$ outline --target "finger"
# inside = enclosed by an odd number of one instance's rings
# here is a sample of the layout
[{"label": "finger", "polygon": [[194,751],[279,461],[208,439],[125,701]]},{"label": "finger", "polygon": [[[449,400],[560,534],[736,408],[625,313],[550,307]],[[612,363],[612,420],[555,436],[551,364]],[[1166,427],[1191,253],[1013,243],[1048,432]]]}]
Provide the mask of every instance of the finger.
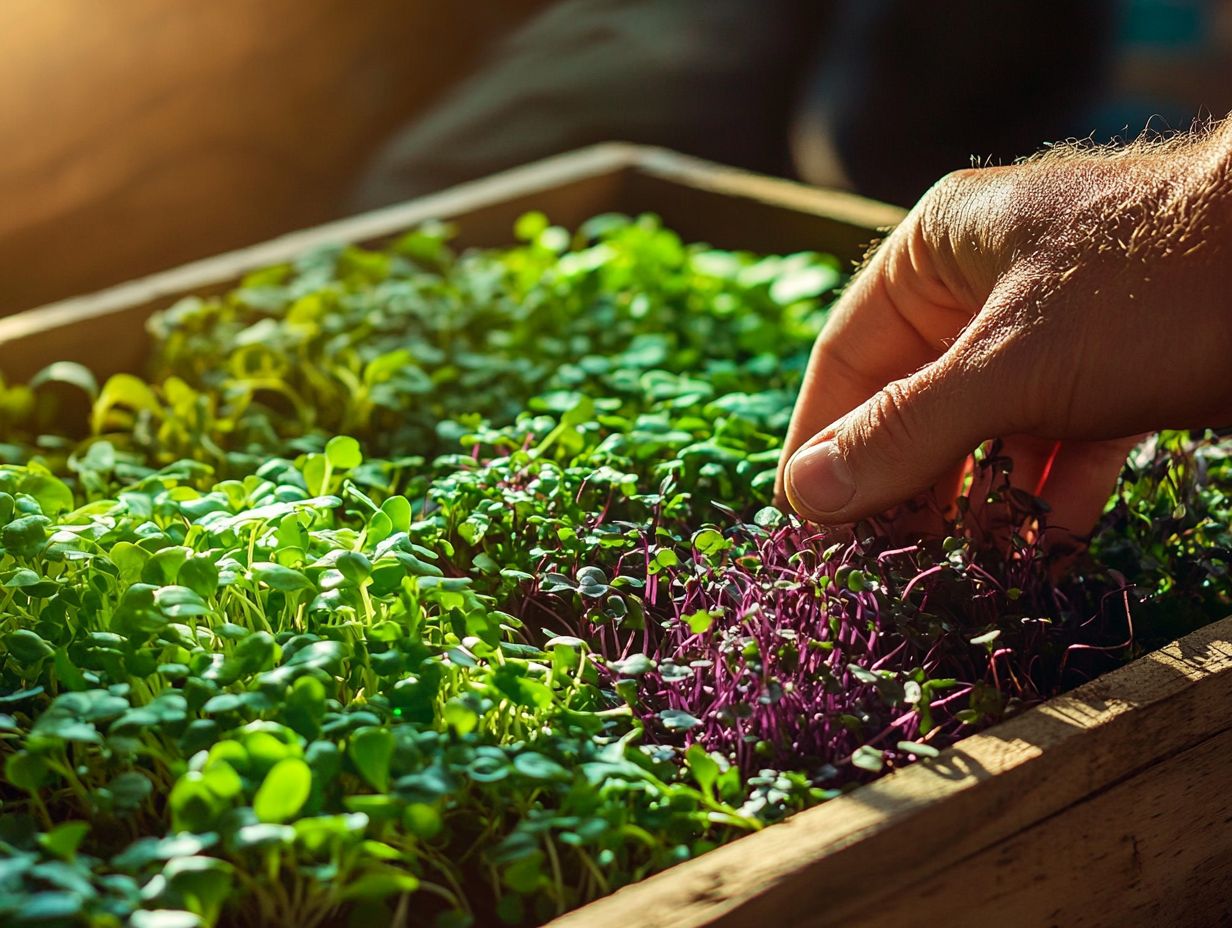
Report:
[{"label": "finger", "polygon": [[[1042,483],[1052,467],[1061,445],[1058,440],[1023,434],[1014,434],[995,442],[986,450],[983,464],[975,468],[968,494],[968,526],[982,536],[1007,550],[1013,534],[1022,532],[1030,527],[1029,497],[1039,497]],[[1004,492],[1009,487],[1026,495],[1020,496]]]},{"label": "finger", "polygon": [[889,537],[894,543],[905,545],[917,542],[921,539],[938,537],[947,532],[956,514],[955,504],[969,473],[970,458],[964,458],[941,475],[928,490],[906,505],[897,508],[887,526]]},{"label": "finger", "polygon": [[1010,430],[1011,405],[986,403],[999,374],[995,357],[990,361],[981,360],[983,352],[974,349],[968,332],[939,361],[904,379],[893,381],[860,406],[810,441],[788,462],[784,485],[792,506],[805,517],[827,524],[853,521],[872,516],[938,483],[987,436]]},{"label": "finger", "polygon": [[940,279],[914,212],[889,238],[835,306],[825,328],[814,346],[787,436],[775,489],[781,503],[785,497],[785,464],[794,452],[822,429],[860,405],[889,382],[901,379],[935,360],[972,317],[973,310],[963,308]]},{"label": "finger", "polygon": [[[1048,507],[1043,519],[1046,530],[1045,542],[1052,548],[1071,548],[1080,546],[1098,520],[1115,487],[1117,477],[1129,452],[1142,436],[1100,441],[1059,440],[1019,434],[1007,437],[998,450],[998,456],[1013,461],[1008,485],[1043,500]],[[995,492],[1002,478],[996,466],[976,475],[969,496],[973,523],[994,537],[1007,541],[1009,532],[1024,530],[1024,512],[1020,503]]]},{"label": "finger", "polygon": [[1144,436],[1139,436],[1101,441],[1066,441],[1062,443],[1050,470],[1043,480],[1038,493],[1051,506],[1047,520],[1049,540],[1053,543],[1059,542],[1058,535],[1082,538],[1089,536],[1116,487],[1116,481],[1130,451]]}]

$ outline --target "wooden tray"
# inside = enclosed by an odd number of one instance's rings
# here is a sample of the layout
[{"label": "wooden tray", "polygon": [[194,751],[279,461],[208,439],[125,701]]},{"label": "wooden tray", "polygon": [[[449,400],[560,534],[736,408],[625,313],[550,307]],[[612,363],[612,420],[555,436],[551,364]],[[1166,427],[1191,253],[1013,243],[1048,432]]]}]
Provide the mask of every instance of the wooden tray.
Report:
[{"label": "wooden tray", "polygon": [[[1227,619],[905,770],[581,908],[551,923],[556,928],[700,928],[704,926],[990,926],[1211,926],[1232,923],[1232,621]],[[901,210],[855,197],[747,174],[652,148],[611,143],[578,151],[401,205],[295,234],[92,294],[0,319],[0,369],[9,383],[26,378],[53,360],[80,360],[100,374],[140,369],[148,347],[143,320],[181,295],[225,289],[250,269],[286,260],[319,243],[379,241],[429,218],[457,222],[463,244],[507,244],[515,217],[533,207],[568,226],[597,213],[655,211],[686,239],[762,251],[826,250],[857,262],[870,239],[902,217]]]}]

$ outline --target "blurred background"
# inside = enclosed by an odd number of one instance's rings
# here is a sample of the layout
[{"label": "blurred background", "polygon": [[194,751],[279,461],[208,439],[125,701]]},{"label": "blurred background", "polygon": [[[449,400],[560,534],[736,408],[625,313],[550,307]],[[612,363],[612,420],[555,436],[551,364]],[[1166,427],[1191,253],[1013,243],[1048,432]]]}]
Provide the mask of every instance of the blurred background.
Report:
[{"label": "blurred background", "polygon": [[3,0],[0,20],[0,315],[90,290],[369,208],[385,205],[581,145],[615,139],[657,144],[743,168],[840,187],[907,206],[943,173],[972,163],[1004,162],[1069,136],[1108,140],[1185,127],[1196,117],[1232,111],[1232,0],[952,0],[944,5],[894,0],[493,0],[464,4],[392,0]]}]

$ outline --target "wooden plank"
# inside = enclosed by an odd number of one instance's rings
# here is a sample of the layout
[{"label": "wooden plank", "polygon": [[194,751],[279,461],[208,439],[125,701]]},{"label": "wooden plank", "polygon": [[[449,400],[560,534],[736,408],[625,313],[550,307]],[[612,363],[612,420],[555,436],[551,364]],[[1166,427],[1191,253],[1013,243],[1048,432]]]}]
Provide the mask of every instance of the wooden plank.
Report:
[{"label": "wooden plank", "polygon": [[[625,928],[630,910],[639,912],[639,924],[663,928],[760,926],[770,924],[837,926],[928,923],[903,914],[897,922],[879,920],[875,913],[899,900],[908,900],[965,863],[1003,848],[1019,834],[1180,753],[1193,749],[1232,727],[1232,716],[1212,708],[1232,705],[1232,619],[1226,619],[981,734],[967,738],[935,760],[919,763],[863,788],[614,894],[552,922],[553,928]],[[1232,765],[1206,766],[1203,790],[1232,792]],[[1119,813],[1132,818],[1141,811],[1126,805]],[[980,910],[986,925],[994,910]]]},{"label": "wooden plank", "polygon": [[[944,924],[958,928],[986,928],[995,912],[997,928],[1099,928],[1106,925],[1121,928],[1204,928],[1232,923],[1232,895],[1226,882],[1232,871],[1232,792],[1229,788],[1232,762],[1232,730],[1226,730],[1145,770],[1015,836],[987,852],[966,859],[878,902],[875,909],[847,924],[888,928],[916,924]],[[822,920],[800,924],[833,924]]]},{"label": "wooden plank", "polygon": [[849,263],[862,259],[871,240],[870,230],[886,231],[904,218],[905,210],[842,191],[814,188],[733,169],[716,170],[708,162],[659,149],[643,149],[631,179],[628,197],[654,205],[646,207],[672,217],[671,227],[687,239],[707,241],[724,248],[752,248],[769,253],[811,249],[832,252]]}]

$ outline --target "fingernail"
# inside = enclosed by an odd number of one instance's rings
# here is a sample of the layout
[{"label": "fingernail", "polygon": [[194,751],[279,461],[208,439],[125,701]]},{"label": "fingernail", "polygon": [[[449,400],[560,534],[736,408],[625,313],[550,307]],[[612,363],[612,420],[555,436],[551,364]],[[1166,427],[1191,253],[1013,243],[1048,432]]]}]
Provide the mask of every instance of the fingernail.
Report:
[{"label": "fingernail", "polygon": [[823,514],[840,510],[851,500],[855,492],[854,478],[849,467],[840,454],[835,442],[829,441],[800,450],[792,459],[789,465],[787,477],[789,496],[794,507],[802,510],[807,514]]}]

